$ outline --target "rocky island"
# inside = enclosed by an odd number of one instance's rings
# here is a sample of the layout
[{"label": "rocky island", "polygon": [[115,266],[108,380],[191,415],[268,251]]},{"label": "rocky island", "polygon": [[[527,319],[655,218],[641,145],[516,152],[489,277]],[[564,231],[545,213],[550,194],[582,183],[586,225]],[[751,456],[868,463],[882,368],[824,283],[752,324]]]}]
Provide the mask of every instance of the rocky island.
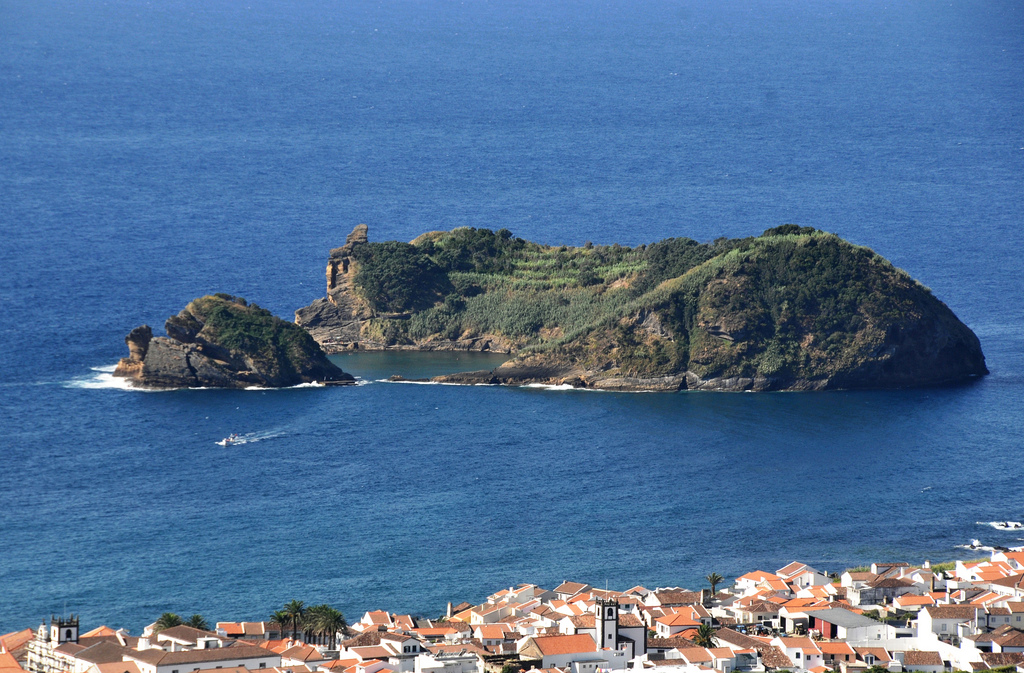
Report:
[{"label": "rocky island", "polygon": [[301,328],[274,316],[268,311],[241,298],[225,294],[215,294],[196,299],[164,323],[168,337],[154,337],[150,326],[143,325],[131,331],[125,340],[129,349],[129,357],[120,360],[114,374],[128,379],[138,386],[152,388],[210,387],[226,388],[263,387],[284,387],[313,382],[341,385],[354,383],[354,378],[330,362],[315,341]]},{"label": "rocky island", "polygon": [[441,382],[566,385],[611,390],[806,390],[909,387],[959,382],[988,373],[978,338],[931,291],[872,251],[816,229],[783,224],[756,237],[699,242],[678,237],[632,248],[619,246],[552,247],[525,241],[506,231],[465,228],[423,234],[411,242],[369,242],[365,225],[358,225],[342,247],[332,250],[327,267],[327,296],[296,312],[296,319],[328,353],[357,349],[478,350],[512,353],[515,357],[495,370],[436,377]]}]

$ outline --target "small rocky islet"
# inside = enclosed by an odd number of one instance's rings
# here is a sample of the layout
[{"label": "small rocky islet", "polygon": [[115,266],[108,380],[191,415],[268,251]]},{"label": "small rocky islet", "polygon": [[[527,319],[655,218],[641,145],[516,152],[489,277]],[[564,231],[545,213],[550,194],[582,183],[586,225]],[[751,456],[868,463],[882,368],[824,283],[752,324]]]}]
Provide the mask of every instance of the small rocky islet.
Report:
[{"label": "small rocky islet", "polygon": [[211,387],[216,388],[287,387],[314,382],[337,385],[353,384],[355,379],[331,362],[312,338],[300,327],[276,317],[266,310],[239,297],[225,294],[198,297],[165,323],[167,337],[154,337],[150,326],[143,325],[131,331],[125,339],[130,356],[119,361],[114,373],[140,387],[156,388]]},{"label": "small rocky islet", "polygon": [[352,383],[354,379],[331,363],[325,354],[362,350],[457,350],[508,353],[511,360],[493,370],[437,376],[434,382],[474,384],[539,384],[622,391],[745,391],[898,388],[959,383],[988,373],[978,338],[932,292],[873,251],[812,228],[784,224],[755,237],[701,243],[684,237],[638,246],[546,246],[514,237],[510,231],[466,228],[426,233],[409,242],[369,242],[367,225],[358,225],[328,258],[326,296],[296,311],[294,325],[229,294],[198,298],[166,322],[167,337],[153,337],[150,327],[139,327],[126,337],[130,352],[114,372],[146,387],[283,387],[307,382]]}]

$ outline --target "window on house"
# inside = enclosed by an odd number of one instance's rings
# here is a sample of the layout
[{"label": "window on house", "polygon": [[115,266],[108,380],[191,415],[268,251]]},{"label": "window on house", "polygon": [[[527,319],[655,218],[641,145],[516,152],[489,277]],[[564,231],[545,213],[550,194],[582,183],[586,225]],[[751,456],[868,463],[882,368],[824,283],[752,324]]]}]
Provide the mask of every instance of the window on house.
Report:
[{"label": "window on house", "polygon": [[800,652],[796,652],[796,659],[800,659],[801,658],[801,654]]},{"label": "window on house", "polygon": [[943,632],[947,631],[947,624],[942,624],[941,629]]}]

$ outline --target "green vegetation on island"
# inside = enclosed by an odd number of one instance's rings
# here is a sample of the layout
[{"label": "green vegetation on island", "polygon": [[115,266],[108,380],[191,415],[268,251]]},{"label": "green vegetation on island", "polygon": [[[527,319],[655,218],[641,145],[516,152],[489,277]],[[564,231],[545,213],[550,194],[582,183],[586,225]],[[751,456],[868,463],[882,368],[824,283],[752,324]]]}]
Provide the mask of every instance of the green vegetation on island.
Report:
[{"label": "green vegetation on island", "polygon": [[328,287],[328,301],[350,307],[359,331],[347,339],[371,347],[427,347],[444,342],[467,343],[486,338],[519,356],[503,370],[512,381],[571,379],[572,384],[591,385],[596,379],[643,380],[688,376],[692,387],[751,389],[902,386],[953,381],[987,372],[977,338],[929,290],[868,248],[853,245],[833,234],[791,224],[767,230],[760,236],[703,243],[679,237],[631,248],[618,245],[546,246],[514,237],[510,231],[466,228],[423,234],[410,243],[367,241],[364,227],[331,256],[341,260],[351,282]]}]

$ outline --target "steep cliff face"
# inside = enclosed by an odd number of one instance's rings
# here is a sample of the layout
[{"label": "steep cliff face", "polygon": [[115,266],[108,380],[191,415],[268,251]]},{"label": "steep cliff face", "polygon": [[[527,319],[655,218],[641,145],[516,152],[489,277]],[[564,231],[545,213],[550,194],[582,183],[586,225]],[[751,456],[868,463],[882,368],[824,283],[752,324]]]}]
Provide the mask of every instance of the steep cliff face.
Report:
[{"label": "steep cliff face", "polygon": [[359,298],[355,291],[354,280],[359,266],[352,252],[357,244],[367,242],[368,226],[360,224],[348,235],[345,245],[331,250],[326,270],[327,296],[295,312],[295,322],[306,329],[322,348],[329,353],[348,349],[344,346],[360,341],[360,329],[363,321],[372,317],[373,313],[366,301]]},{"label": "steep cliff face", "polygon": [[326,296],[295,311],[295,323],[306,329],[326,353],[331,354],[356,350],[377,350],[390,349],[484,351],[511,353],[517,346],[512,340],[497,334],[475,334],[460,335],[455,338],[395,339],[395,324],[412,316],[410,311],[376,310],[357,288],[356,282],[360,269],[358,246],[368,243],[368,226],[359,223],[347,237],[345,245],[330,251],[326,272],[327,279]]},{"label": "steep cliff face", "polygon": [[165,325],[168,337],[154,337],[149,326],[144,325],[133,330],[125,339],[130,357],[120,360],[114,375],[125,377],[138,386],[154,388],[207,387],[240,388],[252,386],[269,387],[286,387],[314,381],[337,384],[353,383],[354,379],[331,363],[313,339],[302,329],[273,316],[266,310],[229,295],[214,295],[196,299],[178,314],[169,318]]}]

